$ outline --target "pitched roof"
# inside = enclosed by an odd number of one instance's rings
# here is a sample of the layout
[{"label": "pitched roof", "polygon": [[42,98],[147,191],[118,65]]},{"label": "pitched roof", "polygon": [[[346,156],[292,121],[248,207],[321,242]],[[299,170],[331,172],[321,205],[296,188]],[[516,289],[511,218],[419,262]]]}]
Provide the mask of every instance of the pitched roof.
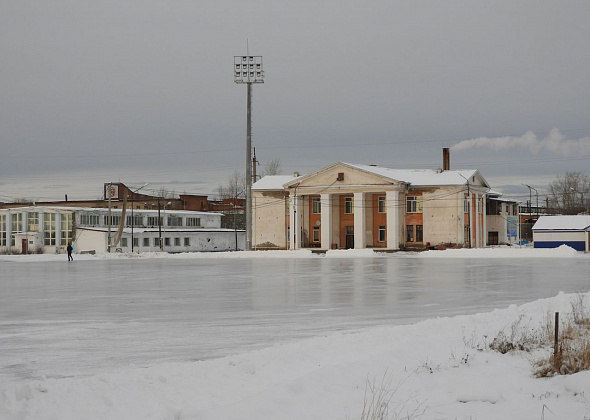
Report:
[{"label": "pitched roof", "polygon": [[590,215],[562,215],[560,216],[541,216],[537,221],[532,228],[534,230],[575,230],[579,231],[588,230],[590,227]]},{"label": "pitched roof", "polygon": [[428,169],[394,169],[376,166],[356,164],[344,163],[346,165],[368,172],[394,180],[401,181],[416,186],[424,186],[461,185],[465,185],[469,179],[479,172],[476,170],[449,170],[443,171]]},{"label": "pitched roof", "polygon": [[296,179],[299,178],[291,175],[270,175],[262,178],[252,185],[252,190],[283,190],[283,185]]}]

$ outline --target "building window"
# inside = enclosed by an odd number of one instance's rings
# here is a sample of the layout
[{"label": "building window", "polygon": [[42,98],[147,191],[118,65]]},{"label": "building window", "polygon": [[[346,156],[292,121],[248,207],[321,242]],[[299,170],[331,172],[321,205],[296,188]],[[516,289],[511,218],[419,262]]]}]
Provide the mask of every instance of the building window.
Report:
[{"label": "building window", "polygon": [[132,241],[133,247],[139,247],[139,238],[135,237],[134,237]]},{"label": "building window", "polygon": [[143,226],[143,216],[139,215],[134,215],[133,217],[129,215],[126,218],[126,226]]},{"label": "building window", "polygon": [[313,228],[313,234],[312,241],[315,242],[319,242],[320,240],[320,227],[316,226],[314,227]]},{"label": "building window", "polygon": [[149,238],[143,238],[143,245],[144,247],[148,247],[150,246],[149,243]]},{"label": "building window", "polygon": [[122,237],[124,238],[121,238],[121,247],[128,247],[128,239],[126,237]]},{"label": "building window", "polygon": [[169,237],[166,237],[164,240],[164,245],[168,247],[170,246],[171,242]]},{"label": "building window", "polygon": [[[110,225],[113,226],[118,226],[121,220],[121,216],[119,215],[111,215],[111,221]],[[107,214],[105,217],[104,215],[104,223],[105,225],[109,225],[109,219]]]},{"label": "building window", "polygon": [[157,226],[161,226],[162,224],[162,220],[161,216],[159,219],[157,216],[148,216],[147,221],[147,226],[151,226],[152,227]]},{"label": "building window", "polygon": [[80,224],[83,226],[96,226],[100,225],[100,215],[82,214],[80,216]]},{"label": "building window", "polygon": [[416,225],[416,242],[423,242],[423,225]]},{"label": "building window", "polygon": [[190,246],[190,238],[186,237],[184,239],[184,246]]},{"label": "building window", "polygon": [[186,220],[186,226],[189,227],[200,227],[201,225],[201,220],[200,218],[192,217],[187,217]]},{"label": "building window", "polygon": [[482,213],[482,198],[477,198],[477,213],[480,214]]},{"label": "building window", "polygon": [[12,233],[18,233],[23,231],[23,214],[21,213],[13,213],[11,216],[11,223]]},{"label": "building window", "polygon": [[386,200],[385,202],[386,197],[384,196],[379,196],[378,199],[378,213],[385,213],[385,206]]},{"label": "building window", "polygon": [[406,199],[406,212],[409,213],[422,213],[422,196],[407,196]]},{"label": "building window", "polygon": [[1,216],[0,214],[0,246],[6,246],[6,237],[7,233],[6,228],[6,215],[2,214]]},{"label": "building window", "polygon": [[354,204],[353,197],[345,197],[345,214],[353,214],[354,210]]},{"label": "building window", "polygon": [[64,246],[72,242],[72,213],[66,214],[60,214],[60,221],[61,223],[60,228],[60,246]]},{"label": "building window", "polygon": [[31,232],[38,232],[39,230],[39,213],[37,212],[32,212],[28,213],[28,231]]},{"label": "building window", "polygon": [[407,225],[406,230],[406,242],[414,242],[414,232],[413,225]]},{"label": "building window", "polygon": [[321,198],[319,197],[313,197],[312,200],[312,213],[315,214],[320,214],[321,212]]},{"label": "building window", "polygon": [[464,198],[464,213],[469,213],[469,207],[470,209],[469,201],[469,197],[467,194]]},{"label": "building window", "polygon": [[56,245],[56,217],[55,213],[44,213],[43,221],[44,231],[44,245]]},{"label": "building window", "polygon": [[381,242],[385,242],[386,240],[386,229],[384,225],[380,225],[378,228],[378,241]]},{"label": "building window", "polygon": [[181,241],[179,237],[175,237],[177,238],[174,238],[174,246],[179,246],[181,245]]},{"label": "building window", "polygon": [[174,216],[170,215],[167,220],[168,224],[168,226],[174,226],[176,227],[183,226],[182,219],[182,217],[180,216]]},{"label": "building window", "polygon": [[154,247],[159,247],[160,245],[160,239],[159,237],[155,237],[153,243],[154,243]]}]

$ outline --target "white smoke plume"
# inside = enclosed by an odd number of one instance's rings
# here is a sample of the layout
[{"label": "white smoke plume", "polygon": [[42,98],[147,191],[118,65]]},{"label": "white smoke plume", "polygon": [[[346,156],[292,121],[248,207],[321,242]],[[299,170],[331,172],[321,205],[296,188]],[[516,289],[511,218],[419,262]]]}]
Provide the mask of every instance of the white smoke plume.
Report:
[{"label": "white smoke plume", "polygon": [[495,151],[502,151],[512,149],[528,149],[532,154],[536,155],[540,152],[545,151],[562,157],[583,156],[590,155],[590,137],[586,137],[577,139],[566,139],[564,134],[558,129],[554,127],[545,138],[539,139],[534,132],[528,131],[521,136],[485,137],[480,137],[462,141],[451,147],[452,151],[459,152],[477,148]]}]

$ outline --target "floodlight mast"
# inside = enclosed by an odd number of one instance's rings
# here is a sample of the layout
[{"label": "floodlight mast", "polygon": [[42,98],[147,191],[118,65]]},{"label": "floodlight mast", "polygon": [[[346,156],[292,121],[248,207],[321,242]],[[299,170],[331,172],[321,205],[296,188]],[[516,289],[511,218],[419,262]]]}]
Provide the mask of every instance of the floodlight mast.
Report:
[{"label": "floodlight mast", "polygon": [[264,73],[262,63],[262,56],[256,56],[247,55],[243,56],[234,56],[234,82],[238,84],[247,84],[247,123],[246,166],[246,239],[245,250],[252,251],[252,198],[251,194],[252,176],[252,160],[251,155],[252,151],[251,140],[251,125],[252,83],[264,83]]}]

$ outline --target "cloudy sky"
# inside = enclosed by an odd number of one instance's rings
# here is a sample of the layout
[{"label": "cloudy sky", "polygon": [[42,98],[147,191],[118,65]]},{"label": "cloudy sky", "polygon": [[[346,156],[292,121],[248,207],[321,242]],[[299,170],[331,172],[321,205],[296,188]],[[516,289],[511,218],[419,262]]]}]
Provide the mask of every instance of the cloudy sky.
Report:
[{"label": "cloudy sky", "polygon": [[138,187],[149,181],[147,189],[163,187],[180,193],[211,194],[235,171],[244,171],[246,135],[246,86],[233,83],[233,56],[245,54],[262,55],[266,83],[253,86],[253,145],[262,168],[272,159],[281,159],[283,173],[308,173],[338,161],[402,168],[436,168],[442,165],[442,147],[451,147],[451,169],[478,168],[494,189],[528,200],[527,183],[542,192],[547,183],[568,171],[590,172],[590,33],[588,1],[496,1],[298,0],[205,0],[195,1],[115,0],[11,1],[0,2],[0,201],[23,197],[39,199],[99,198],[103,182],[120,181]]}]

